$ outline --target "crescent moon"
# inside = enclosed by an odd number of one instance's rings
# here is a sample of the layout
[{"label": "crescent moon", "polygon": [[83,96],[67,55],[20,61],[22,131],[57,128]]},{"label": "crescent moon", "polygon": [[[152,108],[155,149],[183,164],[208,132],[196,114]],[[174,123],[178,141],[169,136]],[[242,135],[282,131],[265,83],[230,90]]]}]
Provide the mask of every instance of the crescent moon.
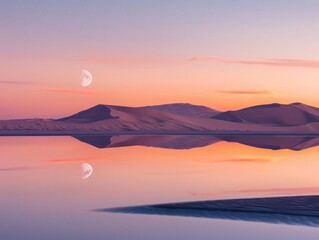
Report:
[{"label": "crescent moon", "polygon": [[84,163],[81,165],[82,173],[82,179],[86,179],[90,177],[92,175],[93,171],[93,167],[88,163]]},{"label": "crescent moon", "polygon": [[90,72],[86,70],[81,70],[80,81],[81,79],[81,85],[82,87],[86,87],[90,85],[92,83],[93,79],[93,78]]}]

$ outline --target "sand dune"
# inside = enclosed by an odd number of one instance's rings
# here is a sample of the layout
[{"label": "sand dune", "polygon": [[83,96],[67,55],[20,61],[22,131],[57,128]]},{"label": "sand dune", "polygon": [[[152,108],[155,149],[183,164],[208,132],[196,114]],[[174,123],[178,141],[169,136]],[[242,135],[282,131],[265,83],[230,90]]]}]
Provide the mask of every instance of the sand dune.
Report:
[{"label": "sand dune", "polygon": [[211,118],[217,119],[235,122],[248,123],[261,124],[273,126],[297,126],[319,121],[319,110],[306,106],[307,105],[295,104],[286,105],[280,104],[269,104],[267,105],[263,105],[251,107],[236,111],[228,111],[217,115]]},{"label": "sand dune", "polygon": [[114,119],[115,117],[111,115],[111,109],[104,105],[97,105],[89,109],[82,111],[71,116],[59,119],[57,119],[57,121],[61,121],[77,123],[89,123],[104,120]]},{"label": "sand dune", "polygon": [[121,134],[169,134],[228,134],[232,135],[247,134],[319,134],[319,109],[301,104],[295,103],[290,105],[274,104],[256,106],[236,111],[230,111],[222,113],[218,113],[214,110],[201,106],[186,104],[177,104],[141,107],[128,107],[108,105],[98,105],[65,118],[48,120],[44,119],[34,119],[4,120],[0,121],[0,135],[27,135],[32,134],[43,135],[52,134],[57,135],[62,134],[66,135],[89,134],[106,134],[110,135]]},{"label": "sand dune", "polygon": [[168,112],[176,114],[190,117],[203,118],[209,118],[214,116],[218,114],[220,112],[213,109],[204,106],[194,105],[186,103],[178,103],[174,104],[167,104],[152,106],[147,107],[150,108],[166,112]]}]

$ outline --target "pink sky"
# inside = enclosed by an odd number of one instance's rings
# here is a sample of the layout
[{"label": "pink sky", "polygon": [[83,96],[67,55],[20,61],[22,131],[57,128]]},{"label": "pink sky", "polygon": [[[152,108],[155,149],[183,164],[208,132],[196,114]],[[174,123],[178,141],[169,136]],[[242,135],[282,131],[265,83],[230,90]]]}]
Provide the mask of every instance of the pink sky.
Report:
[{"label": "pink sky", "polygon": [[[0,11],[3,35],[0,60],[1,72],[0,118],[61,117],[98,104],[109,104],[135,106],[182,102],[204,105],[220,110],[236,109],[258,104],[278,102],[282,103],[301,102],[319,107],[318,93],[319,85],[319,53],[318,14],[319,4],[294,1],[285,2],[269,1],[261,4],[250,2],[235,3],[227,1],[221,3],[211,2],[199,4],[189,3],[179,4],[175,2],[158,4],[121,2],[111,5],[107,3],[90,4],[80,1],[76,7],[67,2],[53,5],[37,4],[22,4],[6,3]],[[86,88],[80,86],[79,76],[82,69],[86,69],[93,74],[93,84]]]}]

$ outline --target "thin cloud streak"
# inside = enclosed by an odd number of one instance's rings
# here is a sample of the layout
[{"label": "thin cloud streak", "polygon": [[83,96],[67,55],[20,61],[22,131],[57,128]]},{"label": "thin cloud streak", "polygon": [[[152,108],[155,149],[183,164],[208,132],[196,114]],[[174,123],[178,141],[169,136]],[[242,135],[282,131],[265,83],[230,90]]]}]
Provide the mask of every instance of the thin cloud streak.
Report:
[{"label": "thin cloud streak", "polygon": [[220,93],[227,94],[244,95],[269,95],[273,93],[267,90],[218,90],[215,92]]},{"label": "thin cloud streak", "polygon": [[68,60],[79,62],[86,62],[99,63],[120,64],[128,64],[153,63],[151,64],[158,63],[179,63],[186,62],[188,61],[177,59],[168,58],[162,57],[113,57],[93,56],[86,56],[88,57],[84,57],[72,58]]},{"label": "thin cloud streak", "polygon": [[281,67],[294,67],[313,68],[319,68],[319,60],[296,59],[277,59],[273,58],[267,59],[255,59],[251,60],[237,59],[224,58],[214,57],[194,57],[190,60],[191,62],[198,61],[202,61],[219,63],[232,64],[256,65],[272,66]]},{"label": "thin cloud streak", "polygon": [[27,167],[14,167],[10,168],[0,168],[0,171],[11,171],[24,170],[28,170],[31,168]]},{"label": "thin cloud streak", "polygon": [[89,157],[75,158],[71,158],[59,159],[55,159],[47,160],[47,162],[52,163],[57,163],[55,164],[62,163],[68,163],[77,162],[90,161],[98,159],[101,159],[101,157],[95,156],[91,156],[93,157]]},{"label": "thin cloud streak", "polygon": [[105,95],[104,93],[100,92],[91,91],[83,90],[67,89],[52,88],[48,88],[44,90],[47,90],[45,91],[56,93],[69,94],[67,93],[74,94],[80,94],[91,95],[100,96]]},{"label": "thin cloud streak", "polygon": [[236,158],[232,159],[227,159],[214,162],[216,163],[266,163],[271,161],[271,159],[263,158]]},{"label": "thin cloud streak", "polygon": [[30,82],[16,81],[6,81],[2,80],[4,81],[0,81],[0,84],[16,85],[28,85],[37,84],[34,82]]}]

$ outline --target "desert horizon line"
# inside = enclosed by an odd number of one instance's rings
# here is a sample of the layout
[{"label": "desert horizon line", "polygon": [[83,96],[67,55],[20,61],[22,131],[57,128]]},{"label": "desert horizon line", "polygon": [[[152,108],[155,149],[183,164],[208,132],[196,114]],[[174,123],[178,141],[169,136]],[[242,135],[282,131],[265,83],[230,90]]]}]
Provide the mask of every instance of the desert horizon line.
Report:
[{"label": "desert horizon line", "polygon": [[[222,112],[235,111],[242,110],[247,108],[260,106],[275,105],[286,105],[286,106],[290,105],[294,105],[301,104],[317,108],[317,106],[315,106],[296,101],[296,102],[283,103],[277,102],[270,102],[261,104],[253,105],[249,105],[241,108],[233,109],[221,110],[202,104],[193,104],[189,102],[171,102],[159,104],[147,105],[132,106],[128,105],[108,104],[101,103],[93,104],[89,107],[86,107],[84,110],[99,106],[107,106],[120,107],[135,108],[152,107],[156,106],[175,105],[188,105],[192,106],[203,107],[222,113]],[[14,120],[25,119],[23,118],[11,118],[9,119],[0,119],[0,121],[7,120]],[[34,119],[42,119],[38,117],[37,117]],[[74,111],[83,111],[79,109],[77,110]],[[47,118],[50,119],[56,119],[54,118]],[[60,118],[58,115],[56,118]],[[30,118],[25,118],[28,119]]]}]

